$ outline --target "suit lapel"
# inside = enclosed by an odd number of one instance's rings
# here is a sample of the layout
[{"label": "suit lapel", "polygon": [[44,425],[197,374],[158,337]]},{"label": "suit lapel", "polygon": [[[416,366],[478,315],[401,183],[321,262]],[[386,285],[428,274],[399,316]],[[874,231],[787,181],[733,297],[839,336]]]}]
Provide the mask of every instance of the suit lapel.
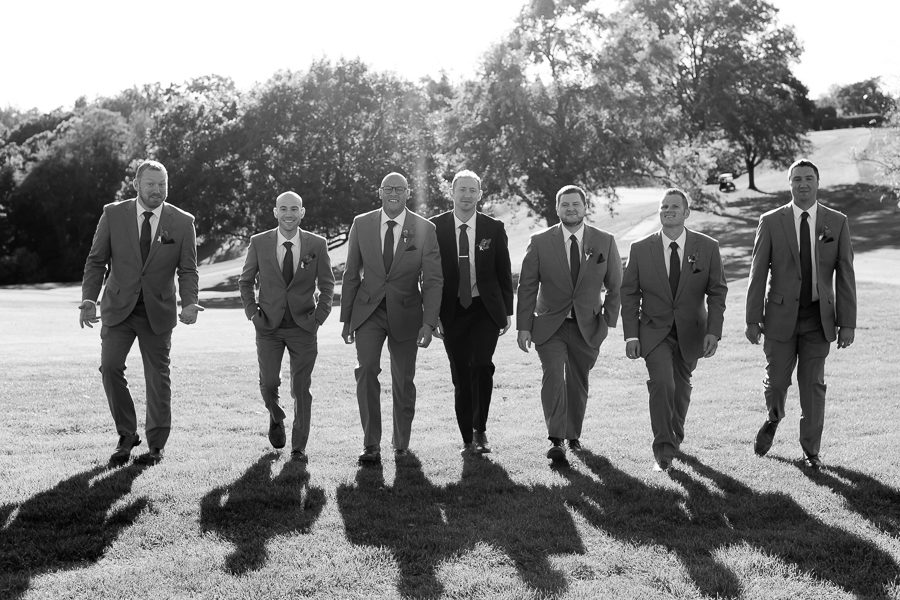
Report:
[{"label": "suit lapel", "polygon": [[280,273],[282,265],[279,263],[277,255],[277,228],[269,231],[261,240],[260,252],[262,260],[269,262],[272,267],[275,271]]},{"label": "suit lapel", "polygon": [[571,278],[571,271],[565,251],[565,238],[563,228],[561,224],[557,224],[553,226],[557,230],[550,235],[552,249],[551,252],[556,258],[560,272],[565,274],[564,279],[568,282],[568,286],[573,289]]},{"label": "suit lapel", "polygon": [[783,232],[785,236],[798,273],[801,269],[799,251],[799,245],[796,232],[791,204],[787,204],[780,212]]},{"label": "suit lapel", "polygon": [[[598,239],[595,239],[594,231],[592,227],[585,225],[579,256],[581,261],[579,272],[575,287],[577,289],[584,277],[587,270],[586,267],[589,261],[585,260],[587,249],[592,247],[596,255],[597,251],[596,245],[598,244]],[[597,259],[592,256],[592,261]]]},{"label": "suit lapel", "polygon": [[156,229],[156,233],[151,240],[151,244],[145,267],[151,263],[159,247],[162,234],[168,226],[171,220],[171,209],[168,204],[163,204],[162,210],[160,212],[159,221]]},{"label": "suit lapel", "polygon": [[691,268],[687,261],[687,257],[696,253],[697,236],[691,231],[685,228],[686,234],[685,241],[685,245],[680,257],[680,269],[679,282],[673,299],[677,299],[681,293],[687,281],[687,276],[691,274]]},{"label": "suit lapel", "polygon": [[493,233],[490,229],[490,223],[487,218],[483,216],[481,212],[476,212],[474,221],[475,227],[475,242],[474,247],[470,248],[470,252],[474,252],[474,259],[476,275],[485,268],[482,264],[485,259],[483,256],[486,251],[479,251],[478,246],[480,239],[492,239]]},{"label": "suit lapel", "polygon": [[123,228],[129,240],[135,256],[138,266],[142,263],[139,240],[139,232],[136,226],[137,221],[136,218],[136,199],[125,201],[122,206],[125,221]]},{"label": "suit lapel", "polygon": [[664,286],[669,292],[670,297],[674,298],[671,293],[671,289],[668,282],[668,276],[665,263],[666,259],[662,247],[662,235],[661,231],[657,231],[651,239],[650,249],[651,261],[661,281],[665,282]]}]

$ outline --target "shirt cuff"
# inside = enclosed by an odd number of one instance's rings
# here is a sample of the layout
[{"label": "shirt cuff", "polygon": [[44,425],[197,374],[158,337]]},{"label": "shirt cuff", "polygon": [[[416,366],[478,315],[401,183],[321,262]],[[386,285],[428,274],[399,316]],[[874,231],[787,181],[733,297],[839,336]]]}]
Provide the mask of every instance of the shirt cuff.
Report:
[{"label": "shirt cuff", "polygon": [[631,337],[633,338],[627,338],[625,339],[626,343],[632,341],[639,341],[639,338],[635,337]]}]

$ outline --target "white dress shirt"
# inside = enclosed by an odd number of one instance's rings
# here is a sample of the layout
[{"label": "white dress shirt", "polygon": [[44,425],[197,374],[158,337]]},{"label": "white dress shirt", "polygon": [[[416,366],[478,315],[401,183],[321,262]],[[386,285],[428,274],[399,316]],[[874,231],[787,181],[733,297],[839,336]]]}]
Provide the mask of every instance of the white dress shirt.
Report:
[{"label": "white dress shirt", "polygon": [[583,263],[584,247],[583,241],[584,231],[583,221],[579,228],[575,232],[571,232],[563,226],[563,228],[565,251],[567,263],[571,270],[570,257],[571,236],[574,235],[576,238],[579,252],[578,254]]},{"label": "white dress shirt", "polygon": [[408,209],[405,209],[396,217],[392,219],[388,217],[383,209],[381,210],[380,243],[380,247],[384,249],[384,243],[387,230],[387,221],[392,220],[397,224],[393,226],[394,237],[394,242],[393,251],[396,252],[397,246],[402,236],[403,227]]},{"label": "white dress shirt", "polygon": [[283,244],[288,241],[293,243],[292,249],[293,273],[297,273],[299,263],[301,255],[300,248],[300,241],[299,228],[294,232],[294,236],[289,239],[284,237],[279,227],[277,231],[276,256],[279,267],[283,265],[286,249]]},{"label": "white dress shirt", "polygon": [[151,233],[151,245],[154,239],[155,240],[162,209],[165,203],[162,203],[154,209],[151,210],[143,206],[139,198],[135,203],[136,209],[136,219],[139,237],[142,227],[143,227],[144,217],[143,213],[149,210],[154,214],[150,217]]},{"label": "white dress shirt", "polygon": [[669,274],[669,270],[672,250],[669,245],[673,241],[678,244],[678,257],[680,265],[684,263],[684,257],[686,238],[686,229],[682,228],[682,231],[679,237],[674,240],[667,237],[664,232],[660,231],[664,255],[664,261],[667,277]]},{"label": "white dress shirt", "polygon": [[[814,202],[812,206],[805,211],[809,214],[808,221],[810,236],[808,243],[810,244],[810,254],[812,265],[812,301],[819,301],[819,295],[817,289],[817,281],[818,275],[816,265],[817,265],[816,248],[816,224],[818,203]],[[800,225],[801,227],[803,209],[799,208],[793,201],[791,205],[793,211],[795,231],[798,242],[798,248],[800,241]]]}]

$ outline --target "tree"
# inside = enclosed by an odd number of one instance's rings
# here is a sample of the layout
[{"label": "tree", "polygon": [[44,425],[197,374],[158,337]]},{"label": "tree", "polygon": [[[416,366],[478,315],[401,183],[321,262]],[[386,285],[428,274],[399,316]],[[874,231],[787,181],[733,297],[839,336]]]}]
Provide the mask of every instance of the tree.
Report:
[{"label": "tree", "polygon": [[838,86],[834,93],[837,108],[845,115],[875,113],[884,115],[891,111],[896,105],[896,101],[882,89],[880,76],[843,86]]}]

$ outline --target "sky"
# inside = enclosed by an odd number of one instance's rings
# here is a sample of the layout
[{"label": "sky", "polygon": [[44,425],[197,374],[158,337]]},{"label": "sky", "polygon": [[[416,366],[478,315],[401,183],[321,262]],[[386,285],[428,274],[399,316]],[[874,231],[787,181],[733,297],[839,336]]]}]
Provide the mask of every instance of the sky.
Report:
[{"label": "sky", "polygon": [[[0,106],[47,111],[60,107],[70,108],[81,95],[91,100],[146,83],[178,83],[200,75],[217,74],[232,77],[240,89],[249,89],[281,69],[304,70],[314,59],[361,58],[374,69],[392,71],[411,80],[446,72],[454,82],[477,70],[481,56],[509,31],[526,0],[287,0],[221,1],[195,0],[159,0],[127,3],[120,0],[10,0],[1,10],[3,34],[0,39]],[[806,51],[793,70],[810,90],[809,97],[816,99],[835,84],[844,85],[879,75],[889,92],[900,94],[900,45],[895,41],[900,2],[885,0],[770,0],[780,11],[780,23],[793,26]]]}]

